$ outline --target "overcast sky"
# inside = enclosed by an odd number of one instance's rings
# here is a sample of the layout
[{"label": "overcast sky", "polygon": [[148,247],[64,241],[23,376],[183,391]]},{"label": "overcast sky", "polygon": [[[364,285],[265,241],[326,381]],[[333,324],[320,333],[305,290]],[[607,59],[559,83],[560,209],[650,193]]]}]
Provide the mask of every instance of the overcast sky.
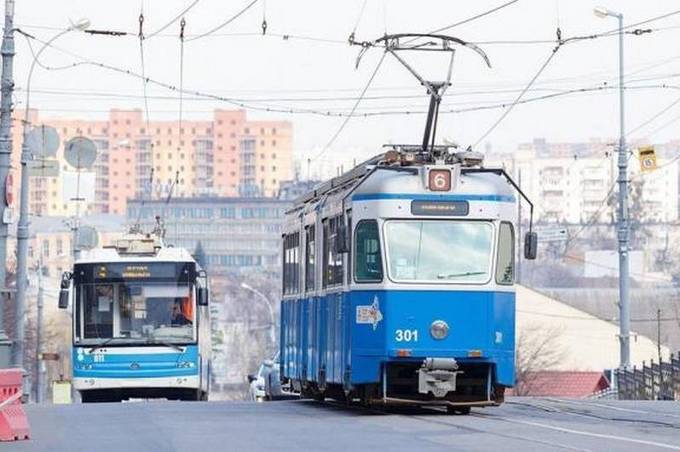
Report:
[{"label": "overcast sky", "polygon": [[[213,35],[184,44],[184,86],[188,89],[270,105],[348,112],[382,56],[381,49],[370,49],[355,70],[358,48],[345,44],[356,23],[365,0],[261,0],[239,18]],[[614,90],[573,95],[517,106],[487,139],[496,149],[511,148],[539,136],[556,141],[578,141],[618,134],[617,98]],[[549,56],[555,44],[490,44],[480,44],[491,60],[491,70],[471,50],[461,49],[456,54],[453,82],[442,109],[456,109],[512,101]],[[81,66],[72,69],[48,72],[38,68],[33,81],[32,105],[49,117],[102,118],[110,108],[144,108],[141,80],[99,68]],[[600,3],[588,0],[522,0],[491,15],[447,31],[451,35],[470,41],[554,39],[558,23],[564,37],[591,34],[616,28],[616,20],[595,18],[591,10]],[[427,32],[453,23],[502,4],[503,0],[454,1],[450,0],[367,0],[356,31],[357,40],[373,40],[384,33]],[[40,27],[62,27],[81,17],[89,18],[93,28],[137,32],[141,0],[20,0],[16,7],[16,25],[45,40],[57,31]],[[616,36],[566,45],[560,49],[526,98],[565,89],[594,87],[606,82],[615,84],[618,70]],[[626,35],[626,69],[632,86],[674,84],[680,72],[680,15],[642,26],[659,30],[640,36]],[[383,142],[420,142],[424,123],[424,114],[353,118],[328,151],[327,156],[376,154]],[[387,55],[358,111],[426,110],[428,100],[419,84],[396,60]],[[137,36],[97,37],[74,32],[57,40],[58,48],[118,67],[140,71],[140,51]],[[174,85],[179,85],[179,20],[158,35],[144,41],[147,76]],[[313,153],[323,149],[342,122],[343,118],[251,111],[250,118],[290,119],[294,125],[296,152]],[[475,143],[502,113],[502,109],[442,115],[437,134],[465,145]],[[247,5],[252,0],[200,0],[186,13],[186,35],[191,36],[210,30]],[[627,91],[627,122],[630,130],[680,97],[680,89],[647,88]],[[624,13],[626,23],[638,22],[679,8],[677,1],[610,0],[606,5]],[[155,32],[195,0],[143,0],[145,35]],[[680,136],[680,102],[669,111],[633,135],[659,142]],[[176,94],[152,85],[148,86],[150,119],[177,119],[179,103]],[[444,53],[408,54],[409,61],[429,79],[443,79],[447,62]],[[213,108],[233,108],[226,102],[193,98],[184,100],[185,118],[208,118]],[[25,40],[17,35],[16,85],[23,89],[31,59]],[[76,61],[74,57],[55,49],[45,51],[43,62],[56,66]],[[312,36],[334,42],[302,40],[260,35],[264,9],[268,25],[267,33]],[[678,121],[650,135],[654,130],[676,117]],[[350,100],[314,100],[343,97]]]}]

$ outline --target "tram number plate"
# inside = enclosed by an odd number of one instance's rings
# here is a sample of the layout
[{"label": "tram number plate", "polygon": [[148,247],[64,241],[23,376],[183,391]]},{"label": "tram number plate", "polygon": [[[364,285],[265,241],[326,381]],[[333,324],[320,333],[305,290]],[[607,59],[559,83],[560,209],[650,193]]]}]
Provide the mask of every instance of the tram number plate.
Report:
[{"label": "tram number plate", "polygon": [[412,329],[396,329],[395,332],[395,342],[418,342],[418,330],[416,329],[410,330]]}]

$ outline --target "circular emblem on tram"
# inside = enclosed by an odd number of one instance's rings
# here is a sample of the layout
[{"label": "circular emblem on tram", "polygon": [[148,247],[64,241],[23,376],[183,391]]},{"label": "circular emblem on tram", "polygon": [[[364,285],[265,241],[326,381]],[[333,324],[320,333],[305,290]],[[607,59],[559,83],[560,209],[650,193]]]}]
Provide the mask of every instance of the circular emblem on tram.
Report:
[{"label": "circular emblem on tram", "polygon": [[133,362],[130,366],[130,369],[135,370],[139,369],[140,367],[140,366],[137,362]]}]

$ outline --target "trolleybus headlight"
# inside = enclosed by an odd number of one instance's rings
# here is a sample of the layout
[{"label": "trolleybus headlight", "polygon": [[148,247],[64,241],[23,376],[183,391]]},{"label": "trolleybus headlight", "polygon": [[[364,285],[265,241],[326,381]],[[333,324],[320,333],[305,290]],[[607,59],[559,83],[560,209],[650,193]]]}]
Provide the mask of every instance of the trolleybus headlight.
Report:
[{"label": "trolleybus headlight", "polygon": [[441,320],[437,320],[432,323],[430,329],[430,333],[434,339],[441,340],[447,337],[449,332],[449,326],[445,321]]}]

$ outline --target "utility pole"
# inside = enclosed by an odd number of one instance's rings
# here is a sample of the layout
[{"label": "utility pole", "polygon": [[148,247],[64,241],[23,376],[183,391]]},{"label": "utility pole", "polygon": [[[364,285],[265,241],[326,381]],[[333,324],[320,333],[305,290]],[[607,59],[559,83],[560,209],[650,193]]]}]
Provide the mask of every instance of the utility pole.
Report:
[{"label": "utility pole", "polygon": [[40,250],[39,259],[37,270],[37,283],[38,287],[37,296],[37,308],[36,331],[36,366],[35,383],[36,403],[43,403],[43,387],[44,383],[43,374],[44,361],[42,359],[43,314],[44,302],[43,271],[43,265],[42,250]]},{"label": "utility pole", "polygon": [[1,91],[0,104],[0,250],[0,368],[7,368],[10,364],[11,342],[4,330],[4,307],[9,299],[9,292],[6,284],[7,243],[9,228],[9,224],[4,220],[9,220],[10,214],[6,190],[12,188],[7,185],[11,164],[12,140],[11,128],[12,124],[12,97],[14,85],[13,74],[13,60],[15,53],[13,30],[14,0],[5,0],[5,17],[3,37],[1,49],[2,59]]},{"label": "utility pole", "polygon": [[661,310],[657,308],[657,345],[658,361],[661,366],[662,361],[661,350]]},{"label": "utility pole", "polygon": [[25,109],[23,127],[21,155],[21,177],[19,218],[17,228],[17,243],[16,298],[15,341],[12,356],[12,364],[16,367],[23,367],[24,343],[24,320],[27,283],[27,265],[29,230],[29,176],[28,165],[32,158],[28,140],[31,84],[33,73],[40,56],[56,40],[62,36],[75,30],[85,30],[89,25],[89,20],[82,19],[63,30],[59,32],[47,41],[43,45],[33,56],[33,60],[30,66],[25,88],[26,94]]},{"label": "utility pole", "polygon": [[621,309],[620,322],[620,367],[626,369],[630,367],[630,299],[629,258],[629,223],[628,200],[628,158],[625,137],[624,79],[624,68],[623,15],[618,13],[619,33],[619,101],[620,131],[618,155],[619,214],[618,219],[619,263],[619,286]]},{"label": "utility pole", "polygon": [[630,368],[630,296],[629,261],[629,223],[628,200],[628,158],[625,137],[624,79],[624,45],[623,14],[600,7],[596,7],[594,13],[599,17],[615,17],[618,21],[619,67],[619,109],[620,131],[618,151],[618,202],[617,229],[619,264],[619,293],[620,327],[619,337],[620,343],[620,369],[626,369]]}]

